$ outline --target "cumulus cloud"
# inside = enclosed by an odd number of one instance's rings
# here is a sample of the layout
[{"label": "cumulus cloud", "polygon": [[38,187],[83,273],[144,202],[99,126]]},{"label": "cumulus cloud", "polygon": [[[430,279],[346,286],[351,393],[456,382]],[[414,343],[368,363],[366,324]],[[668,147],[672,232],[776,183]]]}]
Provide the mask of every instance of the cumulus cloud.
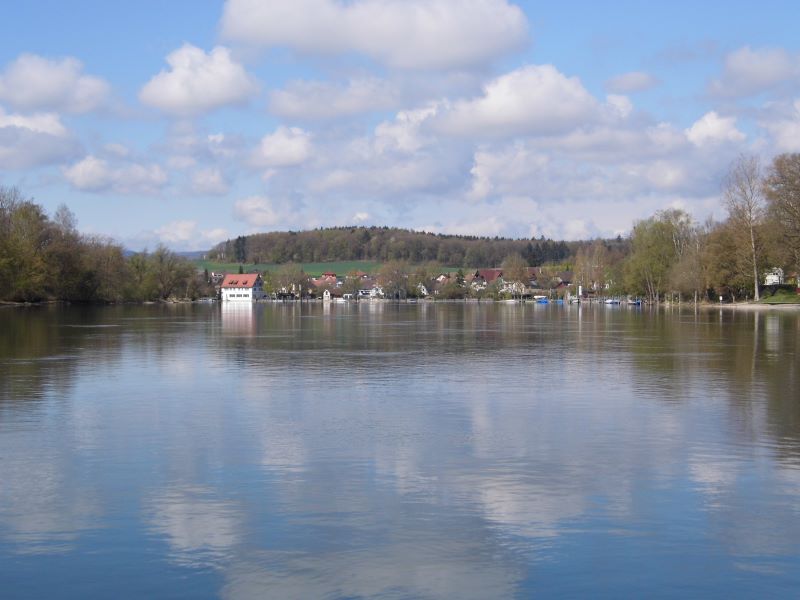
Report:
[{"label": "cumulus cloud", "polygon": [[197,222],[193,220],[178,220],[166,224],[154,230],[153,235],[157,240],[171,247],[180,247],[205,248],[217,243],[227,237],[228,233],[226,229],[222,228],[215,228],[203,230],[200,229]]},{"label": "cumulus cloud", "polygon": [[14,127],[54,136],[65,136],[67,131],[56,114],[48,113],[43,113],[30,115],[26,115],[7,113],[0,106],[0,128]]},{"label": "cumulus cloud", "polygon": [[773,105],[769,107],[768,114],[760,119],[760,124],[770,135],[775,149],[779,152],[800,152],[800,99],[796,99],[790,106]]},{"label": "cumulus cloud", "polygon": [[368,0],[344,3],[333,0],[296,0],[292,2],[253,0],[229,0],[225,6],[222,22],[222,35],[227,39],[265,47],[284,46],[303,53],[327,55],[357,52],[389,66],[405,69],[447,69],[482,64],[521,46],[527,39],[527,21],[522,10],[504,0]]},{"label": "cumulus cloud", "polygon": [[255,166],[272,168],[296,166],[305,162],[310,156],[312,147],[311,134],[301,128],[280,126],[271,134],[264,136],[252,157],[252,162]]},{"label": "cumulus cloud", "polygon": [[229,49],[218,46],[208,53],[190,44],[185,45],[169,54],[166,59],[170,70],[163,70],[149,81],[140,91],[139,96],[141,102],[170,114],[185,116],[200,114],[228,105],[243,104],[258,91],[258,85],[242,66],[231,58]]},{"label": "cumulus cloud", "polygon": [[709,84],[709,91],[712,95],[727,97],[736,97],[756,94],[775,87],[789,80],[800,76],[800,63],[797,56],[790,55],[786,50],[775,48],[753,49],[749,46],[745,46],[725,56],[723,75]]},{"label": "cumulus cloud", "polygon": [[550,134],[584,125],[598,118],[599,103],[583,86],[577,77],[567,77],[551,65],[530,65],[516,70],[492,80],[485,86],[483,95],[474,99],[458,101],[437,119],[437,128],[449,134],[499,136],[530,134]]},{"label": "cumulus cloud", "polygon": [[344,85],[319,81],[295,81],[290,83],[283,89],[271,92],[269,108],[272,113],[288,118],[323,119],[353,115],[378,110],[384,110],[396,105],[399,100],[399,91],[388,81],[372,77],[349,79]]},{"label": "cumulus cloud", "polygon": [[278,203],[264,196],[253,196],[236,201],[234,205],[234,215],[236,219],[244,222],[253,227],[268,228],[276,228],[285,227],[287,222],[291,222],[292,218],[291,211]]},{"label": "cumulus cloud", "polygon": [[73,158],[80,150],[79,145],[69,134],[57,115],[50,113],[39,113],[27,115],[6,112],[0,106],[0,168],[9,169],[23,169],[61,162]]},{"label": "cumulus cloud", "polygon": [[435,103],[421,108],[410,110],[399,111],[393,120],[381,122],[375,129],[374,146],[379,155],[390,151],[394,151],[409,154],[414,153],[432,142],[432,138],[422,133],[421,128],[425,121],[436,115],[440,108],[439,104]]},{"label": "cumulus cloud", "polygon": [[652,88],[658,84],[658,80],[650,74],[642,71],[635,71],[618,75],[606,81],[605,86],[608,91],[615,94],[626,94],[644,91]]},{"label": "cumulus cloud", "polygon": [[111,89],[108,83],[99,78],[83,74],[83,65],[79,60],[69,57],[53,60],[32,54],[23,54],[10,63],[0,75],[0,100],[18,109],[27,110],[44,110],[80,113],[91,111],[104,103]]},{"label": "cumulus cloud", "polygon": [[222,173],[218,168],[208,168],[206,169],[201,169],[192,174],[190,188],[192,193],[205,196],[212,195],[224,195],[229,191],[229,186]]},{"label": "cumulus cloud", "polygon": [[685,130],[687,138],[696,146],[702,146],[708,144],[730,142],[741,142],[746,138],[745,134],[740,131],[736,128],[736,117],[722,117],[714,111],[710,111],[698,120],[689,128]]},{"label": "cumulus cloud", "polygon": [[73,188],[78,190],[96,193],[110,191],[122,194],[155,194],[166,185],[168,178],[162,167],[156,164],[141,164],[130,162],[116,166],[109,164],[106,160],[90,155],[82,160],[67,168],[63,169],[64,176]]}]

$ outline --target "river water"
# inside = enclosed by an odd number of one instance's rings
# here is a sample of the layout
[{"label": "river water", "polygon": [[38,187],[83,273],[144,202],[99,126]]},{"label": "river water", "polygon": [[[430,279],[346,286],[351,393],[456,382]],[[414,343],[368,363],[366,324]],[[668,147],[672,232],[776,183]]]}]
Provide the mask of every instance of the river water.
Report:
[{"label": "river water", "polygon": [[0,598],[262,598],[797,597],[800,583],[800,314],[497,304],[265,305],[236,307],[205,305],[13,308],[0,310]]}]

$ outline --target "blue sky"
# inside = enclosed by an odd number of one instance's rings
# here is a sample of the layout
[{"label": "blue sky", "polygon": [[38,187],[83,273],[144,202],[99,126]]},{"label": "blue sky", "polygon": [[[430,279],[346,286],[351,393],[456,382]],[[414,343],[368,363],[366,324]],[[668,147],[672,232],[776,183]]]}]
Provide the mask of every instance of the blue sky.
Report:
[{"label": "blue sky", "polygon": [[635,220],[672,206],[686,209],[699,220],[722,213],[719,185],[731,161],[742,152],[760,155],[766,163],[777,153],[800,151],[800,43],[795,31],[800,13],[794,2],[708,3],[574,2],[566,5],[498,0],[328,0],[196,2],[30,2],[8,6],[0,26],[0,185],[17,186],[51,211],[64,202],[74,211],[84,232],[111,236],[132,248],[154,247],[160,241],[176,249],[204,249],[221,240],[248,232],[356,224],[391,225],[442,232],[523,237],[544,235],[569,239],[624,234]]}]

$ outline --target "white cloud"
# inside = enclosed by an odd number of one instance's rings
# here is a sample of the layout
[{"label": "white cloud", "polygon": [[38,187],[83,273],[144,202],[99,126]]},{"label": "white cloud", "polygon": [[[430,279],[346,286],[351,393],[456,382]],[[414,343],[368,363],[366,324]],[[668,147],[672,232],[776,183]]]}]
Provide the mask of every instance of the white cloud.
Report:
[{"label": "white cloud", "polygon": [[387,109],[396,105],[399,101],[398,90],[388,81],[372,77],[349,79],[344,85],[318,81],[295,81],[290,83],[283,89],[271,92],[269,108],[272,113],[287,118],[325,119]]},{"label": "white cloud", "polygon": [[285,226],[288,220],[289,212],[270,199],[262,196],[252,196],[250,197],[236,201],[234,205],[234,215],[237,219],[245,222],[253,227],[262,227],[276,228],[279,226]]},{"label": "white cloud", "polygon": [[67,131],[56,114],[48,113],[40,113],[27,116],[19,114],[7,113],[0,107],[0,128],[11,127],[26,129],[39,133],[62,137],[66,135]]},{"label": "white cloud", "polygon": [[628,96],[616,94],[609,94],[606,99],[606,106],[609,110],[608,114],[613,118],[618,117],[623,119],[629,116],[633,109],[633,105]]},{"label": "white cloud", "polygon": [[519,47],[527,40],[527,21],[521,9],[503,0],[366,0],[344,3],[333,0],[295,0],[291,2],[255,0],[229,0],[225,6],[221,28],[226,39],[262,46],[284,46],[303,53],[328,55],[353,52],[360,53],[389,66],[405,69],[447,69],[482,64]]},{"label": "white cloud", "polygon": [[497,181],[512,181],[517,182],[523,179],[536,178],[540,176],[544,176],[551,161],[547,155],[530,151],[524,144],[516,144],[499,152],[492,152],[485,150],[480,150],[475,153],[474,163],[470,171],[472,178],[472,183],[469,197],[474,200],[483,200],[497,192]]},{"label": "white cloud", "polygon": [[32,54],[22,54],[0,74],[0,99],[19,109],[30,110],[50,110],[80,113],[90,111],[101,105],[106,100],[111,87],[102,79],[82,74],[83,64],[75,58],[69,57],[56,60],[51,60]]},{"label": "white cloud", "polygon": [[203,113],[228,105],[243,104],[259,90],[255,81],[245,70],[243,66],[232,60],[229,49],[218,46],[209,53],[189,44],[185,45],[169,54],[166,59],[170,69],[162,71],[148,82],[140,91],[139,98],[143,103],[174,115],[187,116]]},{"label": "white cloud", "polygon": [[117,143],[108,143],[103,146],[103,151],[107,154],[117,158],[127,158],[130,154],[130,149],[123,144]]},{"label": "white cloud", "polygon": [[800,152],[800,99],[796,99],[790,107],[772,107],[777,114],[773,114],[763,117],[759,122],[761,126],[770,133],[774,149],[778,152]]},{"label": "white cloud", "polygon": [[89,192],[103,192],[110,191],[122,194],[155,194],[166,185],[168,178],[166,173],[160,165],[152,164],[144,165],[133,162],[129,162],[118,166],[112,166],[106,160],[90,155],[77,163],[63,170],[64,178],[76,189]]},{"label": "white cloud", "polygon": [[264,136],[261,140],[259,146],[253,154],[252,163],[259,167],[267,167],[271,168],[295,166],[304,163],[310,156],[312,147],[311,134],[300,128],[279,126],[274,133]]},{"label": "white cloud", "polygon": [[422,135],[420,129],[423,123],[430,118],[436,115],[439,110],[439,104],[431,104],[426,107],[398,112],[394,120],[381,122],[375,129],[374,146],[377,152],[381,154],[390,151],[395,151],[408,154],[416,152],[432,141],[432,137]]},{"label": "white cloud", "polygon": [[734,143],[743,141],[747,136],[736,128],[736,117],[721,117],[714,111],[710,111],[698,120],[689,128],[685,130],[687,138],[696,146],[701,146],[708,144],[729,142]]},{"label": "white cloud", "polygon": [[531,65],[516,70],[495,79],[486,85],[482,97],[457,102],[436,120],[436,127],[450,134],[497,136],[532,134],[551,134],[591,123],[598,118],[599,105],[595,98],[585,89],[577,77],[566,77],[551,65]]},{"label": "white cloud", "polygon": [[358,212],[354,214],[352,218],[354,223],[362,223],[367,222],[370,218],[370,217],[369,213],[365,212]]},{"label": "white cloud", "polygon": [[605,86],[608,91],[615,94],[626,94],[644,91],[652,88],[658,84],[658,80],[650,74],[642,71],[635,71],[618,75],[606,81]]},{"label": "white cloud", "polygon": [[69,134],[57,115],[50,113],[41,113],[26,115],[5,112],[0,106],[0,168],[12,170],[29,168],[61,162],[75,157],[79,150],[79,145]]},{"label": "white cloud", "polygon": [[774,87],[789,80],[800,76],[800,63],[797,56],[793,56],[783,49],[753,49],[747,45],[726,55],[723,73],[721,77],[712,81],[709,86],[709,92],[718,96],[730,97],[745,96],[759,93]]},{"label": "white cloud", "polygon": [[201,248],[208,247],[219,242],[227,237],[227,231],[223,228],[216,228],[205,230],[200,230],[196,221],[192,220],[177,220],[156,229],[153,233],[155,238],[161,242],[171,247],[181,247]]},{"label": "white cloud", "polygon": [[191,181],[191,191],[196,194],[205,196],[210,195],[224,195],[228,192],[229,188],[228,184],[220,170],[216,168],[209,168],[205,169],[201,169],[192,174]]}]

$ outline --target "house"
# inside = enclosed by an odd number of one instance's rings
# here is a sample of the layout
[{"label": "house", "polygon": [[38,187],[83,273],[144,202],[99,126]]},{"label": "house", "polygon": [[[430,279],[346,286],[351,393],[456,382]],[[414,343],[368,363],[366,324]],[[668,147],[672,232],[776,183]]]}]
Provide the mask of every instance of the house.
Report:
[{"label": "house", "polygon": [[765,285],[769,286],[772,285],[780,285],[784,284],[784,270],[778,267],[776,267],[769,270],[765,272]]},{"label": "house", "polygon": [[266,295],[263,290],[263,281],[259,273],[251,273],[249,274],[226,274],[220,287],[221,298],[222,302],[252,302],[263,299]]},{"label": "house", "polygon": [[333,288],[341,285],[341,283],[338,279],[336,273],[328,271],[323,273],[320,277],[310,279],[313,286],[318,288],[323,287]]},{"label": "house", "polygon": [[476,290],[481,290],[486,288],[486,286],[502,278],[502,269],[496,268],[492,268],[490,269],[478,269],[467,278],[471,287]]}]

